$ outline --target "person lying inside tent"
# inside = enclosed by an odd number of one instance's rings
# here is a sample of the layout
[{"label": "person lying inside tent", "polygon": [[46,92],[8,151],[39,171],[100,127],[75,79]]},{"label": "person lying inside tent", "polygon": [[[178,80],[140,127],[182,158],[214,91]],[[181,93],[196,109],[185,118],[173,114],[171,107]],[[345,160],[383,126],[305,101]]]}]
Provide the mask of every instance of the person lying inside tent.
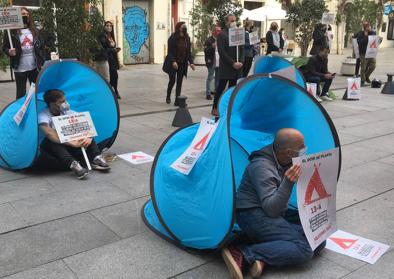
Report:
[{"label": "person lying inside tent", "polygon": [[[236,219],[240,228],[250,241],[250,243],[236,246],[230,246],[222,250],[222,255],[232,277],[238,279],[243,279],[243,272],[248,270],[253,279],[260,277],[265,264],[272,266],[281,266],[301,264],[311,260],[314,254],[305,236],[296,210],[288,209],[288,204],[293,187],[300,175],[300,165],[292,165],[292,158],[302,156],[306,151],[303,134],[294,129],[286,128],[278,131],[273,144],[251,154],[249,158],[250,162],[245,171],[240,186],[236,195]],[[325,242],[315,250],[318,251],[324,249]]]},{"label": "person lying inside tent", "polygon": [[56,89],[45,91],[44,100],[48,107],[39,113],[38,118],[38,123],[41,130],[44,134],[45,138],[41,144],[41,149],[54,157],[74,172],[78,179],[83,179],[90,173],[86,168],[82,167],[76,158],[82,158],[82,153],[81,148],[84,147],[91,162],[92,169],[103,171],[107,171],[111,168],[106,162],[93,138],[86,138],[65,143],[61,143],[53,124],[52,117],[61,115],[72,114],[76,112],[70,110],[70,106],[67,102],[63,91]]}]

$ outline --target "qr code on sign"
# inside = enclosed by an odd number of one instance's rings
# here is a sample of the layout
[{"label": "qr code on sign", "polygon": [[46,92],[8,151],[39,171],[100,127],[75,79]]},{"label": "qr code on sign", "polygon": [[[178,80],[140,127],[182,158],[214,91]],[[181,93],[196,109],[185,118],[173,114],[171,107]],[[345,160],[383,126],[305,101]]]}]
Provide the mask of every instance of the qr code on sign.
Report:
[{"label": "qr code on sign", "polygon": [[187,156],[182,160],[181,164],[182,163],[186,165],[192,165],[194,163],[195,159],[195,157]]}]

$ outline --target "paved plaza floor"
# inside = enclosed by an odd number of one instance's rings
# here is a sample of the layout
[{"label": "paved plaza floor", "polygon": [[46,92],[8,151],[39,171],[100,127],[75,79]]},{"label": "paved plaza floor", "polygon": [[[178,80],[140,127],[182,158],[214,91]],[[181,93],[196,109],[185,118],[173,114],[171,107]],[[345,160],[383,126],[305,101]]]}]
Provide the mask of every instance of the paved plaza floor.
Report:
[{"label": "paved plaza floor", "polygon": [[[90,278],[116,279],[121,278],[175,278],[179,279],[200,278],[229,278],[225,265],[218,254],[201,256],[188,253],[163,240],[147,229],[140,216],[141,207],[149,197],[149,176],[151,164],[133,166],[121,160],[113,162],[110,174],[93,173],[84,181],[79,181],[69,172],[51,173],[11,172],[0,169],[0,278],[14,279],[25,278],[81,279]],[[295,267],[266,269],[262,278],[394,278],[394,217],[394,95],[381,95],[379,89],[364,88],[361,101],[344,101],[339,98],[333,102],[322,104],[333,120],[339,135],[342,148],[342,167],[337,196],[337,216],[338,228],[348,232],[388,244],[392,247],[376,264],[372,265],[326,250],[306,265]],[[120,133],[111,151],[119,154],[135,151],[141,151],[155,155],[160,145],[175,128],[171,126],[175,107],[164,103],[167,78],[161,70],[161,65],[140,65],[126,67],[120,71],[121,114]],[[205,100],[204,93],[206,69],[199,66],[184,83],[183,93],[189,97],[190,112],[194,121],[210,114],[210,101]],[[393,71],[393,49],[379,53],[376,75],[379,79],[386,80],[385,72]],[[2,83],[0,87],[0,109],[14,99],[15,83]],[[346,85],[345,77],[338,76],[333,85],[338,96],[342,96]],[[331,56],[330,68],[332,72],[339,72],[343,56]]]}]

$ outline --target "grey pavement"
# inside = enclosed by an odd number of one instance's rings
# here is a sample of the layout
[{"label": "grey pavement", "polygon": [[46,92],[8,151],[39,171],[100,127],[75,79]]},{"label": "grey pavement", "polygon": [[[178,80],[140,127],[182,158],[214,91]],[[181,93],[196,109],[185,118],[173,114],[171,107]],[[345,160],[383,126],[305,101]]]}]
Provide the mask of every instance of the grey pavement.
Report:
[{"label": "grey pavement", "polygon": [[[147,228],[141,218],[140,209],[149,197],[149,179],[151,164],[134,166],[118,159],[113,164],[110,174],[92,173],[86,181],[78,181],[68,172],[46,173],[0,171],[0,278],[14,279],[25,278],[107,278],[174,278],[178,279],[205,278],[229,278],[225,265],[218,254],[201,256],[187,253],[158,237]],[[391,215],[394,210],[394,95],[381,95],[379,89],[364,88],[362,101],[341,101],[343,89],[334,90],[339,98],[333,102],[323,104],[333,120],[339,134],[342,146],[343,163],[337,196],[337,221],[340,229],[388,244],[392,247],[376,264],[372,265],[326,250],[306,265],[297,267],[267,268],[262,278],[393,278],[394,262],[394,220]],[[142,151],[155,155],[160,145],[175,128],[170,125],[175,114],[174,105],[164,104],[167,78],[161,71],[161,65],[139,65],[126,67],[120,71],[120,91],[123,97],[120,102],[122,118],[119,135],[111,151],[120,154],[133,151]],[[204,95],[206,68],[198,67],[184,83],[183,93],[189,97],[188,102],[193,119],[197,121],[203,116],[209,116],[211,101],[205,100]],[[385,73],[393,70],[394,59],[388,48],[379,54],[376,75],[379,79],[386,80]],[[2,83],[0,87],[0,109],[13,99],[15,87],[14,83]],[[331,56],[330,68],[332,72],[339,72],[343,56]],[[337,76],[333,88],[344,88],[346,77]]]}]

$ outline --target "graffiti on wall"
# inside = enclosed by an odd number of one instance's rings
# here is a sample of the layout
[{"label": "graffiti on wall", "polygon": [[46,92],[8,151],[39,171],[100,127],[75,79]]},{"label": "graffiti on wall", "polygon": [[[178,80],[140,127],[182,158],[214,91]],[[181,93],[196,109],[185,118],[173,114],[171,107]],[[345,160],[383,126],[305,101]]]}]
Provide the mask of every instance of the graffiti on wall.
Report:
[{"label": "graffiti on wall", "polygon": [[140,52],[142,47],[149,36],[149,26],[146,19],[146,12],[141,8],[137,6],[133,6],[127,8],[124,13],[124,20],[123,18],[124,25],[124,29],[125,37],[129,45],[130,51],[130,56],[137,56]]}]

